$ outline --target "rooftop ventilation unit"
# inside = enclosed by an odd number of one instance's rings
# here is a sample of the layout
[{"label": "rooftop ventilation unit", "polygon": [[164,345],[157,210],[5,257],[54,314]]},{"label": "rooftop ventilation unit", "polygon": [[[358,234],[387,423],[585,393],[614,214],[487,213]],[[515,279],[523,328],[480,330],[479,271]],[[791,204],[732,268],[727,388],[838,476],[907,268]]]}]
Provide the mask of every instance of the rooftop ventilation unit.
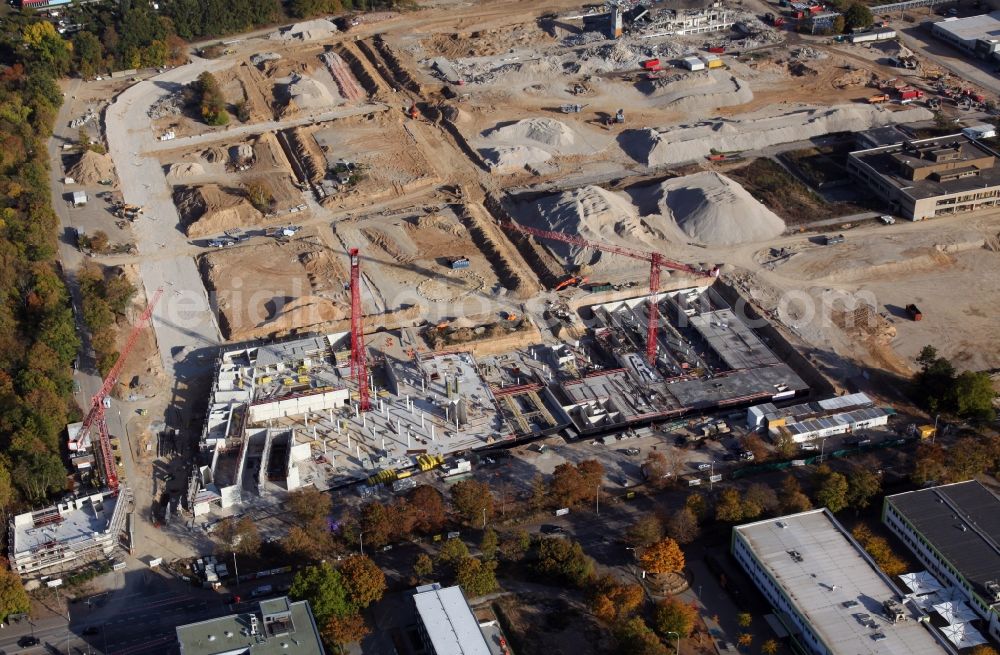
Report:
[{"label": "rooftop ventilation unit", "polygon": [[895,599],[887,599],[883,604],[883,608],[886,616],[891,622],[896,623],[904,621],[906,617],[901,603]]},{"label": "rooftop ventilation unit", "polygon": [[991,598],[992,602],[1000,602],[1000,585],[997,581],[993,580],[994,581],[988,581],[984,584],[988,595]]}]

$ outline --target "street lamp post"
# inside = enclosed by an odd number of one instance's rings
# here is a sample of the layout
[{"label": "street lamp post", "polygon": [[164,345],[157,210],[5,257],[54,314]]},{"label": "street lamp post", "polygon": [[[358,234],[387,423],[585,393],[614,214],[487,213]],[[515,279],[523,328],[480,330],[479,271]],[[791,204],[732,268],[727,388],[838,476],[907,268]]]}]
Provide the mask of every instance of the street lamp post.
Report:
[{"label": "street lamp post", "polygon": [[596,484],[595,505],[595,512],[599,517],[599,507],[600,487],[600,483]]},{"label": "street lamp post", "polygon": [[360,553],[363,557],[364,553],[363,546],[363,529],[359,530],[359,537]]},{"label": "street lamp post", "polygon": [[710,475],[710,493],[713,489],[714,485],[714,467],[715,461],[713,460],[709,463],[711,464]]},{"label": "street lamp post", "polygon": [[674,635],[676,638],[676,649],[677,655],[681,654],[680,653],[680,636],[678,632],[672,631],[667,631],[666,634],[669,635]]},{"label": "street lamp post", "polygon": [[237,560],[235,551],[233,551],[233,555],[234,569],[236,581],[235,580],[238,593],[239,581],[239,575],[238,571]]},{"label": "street lamp post", "polygon": [[935,415],[934,430],[931,437],[931,441],[932,445],[935,441],[938,427],[939,418],[940,414],[939,413]]},{"label": "street lamp post", "polygon": [[486,509],[485,505],[482,509],[483,521],[483,529],[485,532],[487,519],[486,518]]}]

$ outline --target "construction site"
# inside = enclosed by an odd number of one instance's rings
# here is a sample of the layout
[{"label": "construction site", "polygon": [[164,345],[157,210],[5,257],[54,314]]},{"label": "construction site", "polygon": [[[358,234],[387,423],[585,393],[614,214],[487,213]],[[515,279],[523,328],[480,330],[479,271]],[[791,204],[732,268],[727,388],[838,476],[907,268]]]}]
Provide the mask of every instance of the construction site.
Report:
[{"label": "construction site", "polygon": [[[870,31],[835,39],[820,34],[831,12],[817,3],[780,6],[756,0],[742,3],[609,3],[596,8],[565,2],[388,14],[342,31],[324,18],[233,41],[215,58],[203,57],[127,87],[104,109],[80,95],[80,120],[105,115],[109,156],[74,152],[62,161],[70,191],[111,191],[141,252],[161,257],[141,270],[148,298],[160,287],[206,299],[200,325],[186,332],[165,319],[152,321],[166,372],[199,346],[219,347],[206,419],[197,418],[201,455],[186,491],[198,514],[312,485],[325,489],[382,475],[405,486],[398,473],[450,465],[467,452],[559,433],[568,439],[837,389],[873,391],[869,368],[909,376],[915,355],[928,343],[967,368],[997,367],[988,315],[970,301],[961,326],[951,321],[954,287],[976,288],[988,303],[1000,222],[986,207],[917,224],[881,224],[875,217],[892,210],[847,175],[848,153],[923,137],[943,123],[959,132],[996,98],[907,46],[885,18]],[[212,72],[234,114],[226,127],[210,127],[185,100],[184,89],[203,72]],[[890,142],[850,147],[851,134],[882,127]],[[912,303],[924,309],[919,323],[902,310]],[[800,172],[797,161],[832,170]]]}]

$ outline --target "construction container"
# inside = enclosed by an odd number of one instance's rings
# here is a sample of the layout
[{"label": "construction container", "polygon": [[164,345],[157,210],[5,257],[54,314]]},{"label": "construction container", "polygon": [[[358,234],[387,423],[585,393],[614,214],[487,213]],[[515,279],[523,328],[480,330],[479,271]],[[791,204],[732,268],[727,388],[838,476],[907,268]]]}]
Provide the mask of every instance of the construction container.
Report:
[{"label": "construction container", "polygon": [[722,54],[725,52],[725,48],[720,46],[715,46],[717,47],[710,47],[706,49],[710,53],[718,54]]},{"label": "construction container", "polygon": [[697,57],[693,57],[682,58],[682,65],[689,70],[694,71],[699,71],[705,69],[705,65],[703,61]]},{"label": "construction container", "polygon": [[457,258],[450,261],[450,266],[453,270],[469,268],[470,264],[470,259],[464,258]]},{"label": "construction container", "polygon": [[641,63],[642,68],[646,70],[659,70],[661,67],[661,61],[657,57],[652,59],[646,60]]},{"label": "construction container", "polygon": [[707,54],[701,57],[702,60],[709,69],[719,68],[723,67],[723,62],[718,55],[714,54]]},{"label": "construction container", "polygon": [[825,245],[835,245],[843,243],[845,239],[843,235],[825,235],[823,238]]},{"label": "construction container", "polygon": [[610,291],[614,288],[612,284],[593,284],[588,287],[588,291],[592,293],[597,293],[601,292]]},{"label": "construction container", "polygon": [[918,321],[922,320],[922,313],[919,309],[915,304],[908,304],[905,309],[909,317],[914,321]]}]

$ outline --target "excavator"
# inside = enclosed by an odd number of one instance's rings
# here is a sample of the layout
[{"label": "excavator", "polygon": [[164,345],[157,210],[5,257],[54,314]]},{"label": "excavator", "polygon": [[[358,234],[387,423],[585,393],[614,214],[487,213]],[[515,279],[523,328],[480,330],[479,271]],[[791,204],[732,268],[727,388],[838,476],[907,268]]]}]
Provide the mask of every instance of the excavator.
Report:
[{"label": "excavator", "polygon": [[571,276],[561,281],[555,286],[554,290],[559,291],[571,287],[575,287],[585,283],[590,279],[585,276]]}]

